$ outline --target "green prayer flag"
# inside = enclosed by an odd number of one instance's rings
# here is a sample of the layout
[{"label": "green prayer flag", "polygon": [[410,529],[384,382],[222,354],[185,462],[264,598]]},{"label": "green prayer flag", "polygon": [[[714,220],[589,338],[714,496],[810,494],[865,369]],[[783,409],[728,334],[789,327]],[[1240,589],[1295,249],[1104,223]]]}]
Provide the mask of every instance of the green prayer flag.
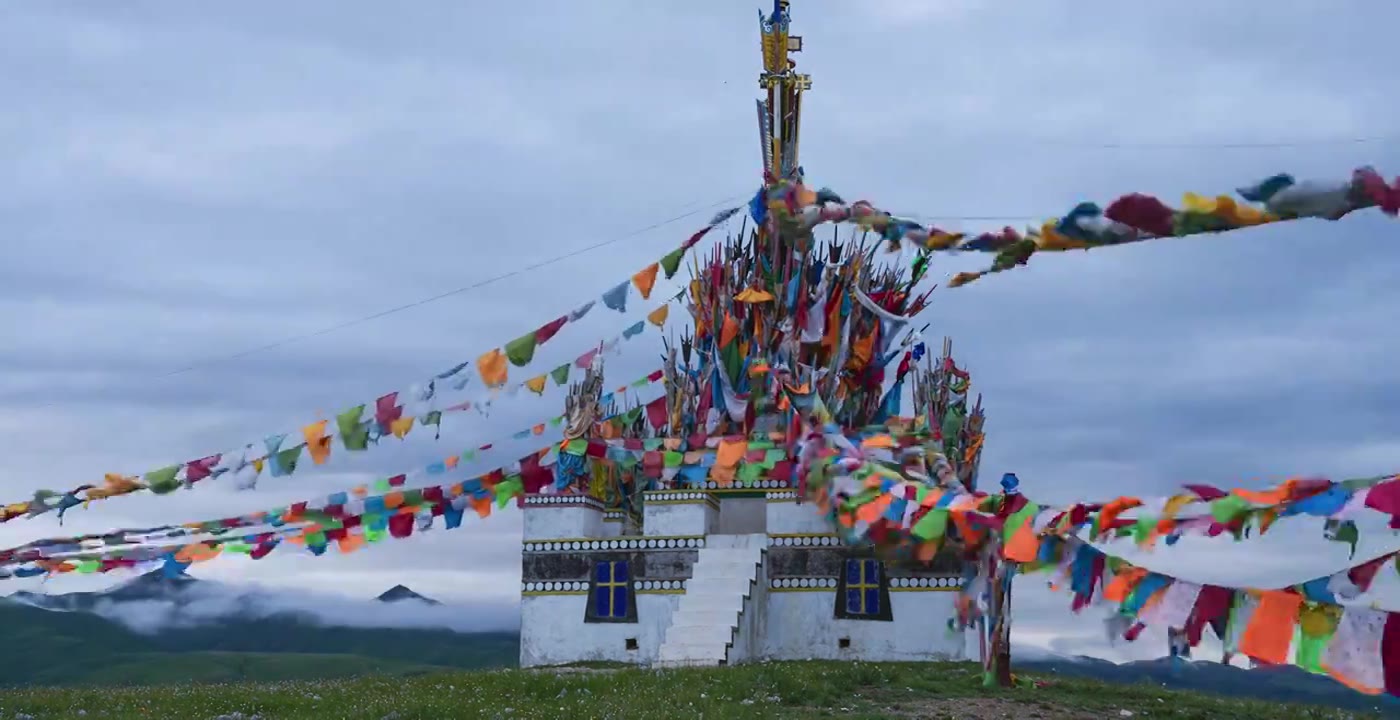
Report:
[{"label": "green prayer flag", "polygon": [[564,416],[556,416],[558,417],[551,418],[548,422],[551,427],[557,427],[563,424],[564,420],[565,420]]},{"label": "green prayer flag", "polygon": [[419,420],[420,424],[425,426],[432,425],[440,425],[442,415],[441,411],[434,410],[428,413]]},{"label": "green prayer flag", "polygon": [[571,366],[568,362],[557,367],[550,372],[550,377],[554,380],[556,384],[561,386],[567,383]]},{"label": "green prayer flag", "polygon": [[144,481],[152,491],[158,494],[166,494],[172,492],[180,487],[180,483],[176,477],[180,469],[180,465],[174,465],[152,471],[144,475]]},{"label": "green prayer flag", "polygon": [[305,541],[307,546],[323,546],[327,544],[326,534],[320,530],[315,532],[310,532],[305,534]]},{"label": "green prayer flag", "polygon": [[762,469],[759,465],[752,463],[743,463],[738,467],[737,477],[741,484],[745,486],[750,486],[762,477]]},{"label": "green prayer flag", "polygon": [[365,538],[368,543],[375,543],[383,540],[387,535],[387,531],[384,529],[372,528],[366,528],[364,535]]},{"label": "green prayer flag", "polygon": [[368,425],[360,422],[365,406],[364,404],[348,409],[337,415],[336,420],[338,430],[343,444],[347,450],[357,451],[366,449],[368,440],[369,430]]},{"label": "green prayer flag", "polygon": [[423,499],[423,493],[422,489],[412,489],[404,491],[404,497],[403,504],[409,506],[415,506],[421,504]]},{"label": "green prayer flag", "polygon": [[532,331],[506,344],[504,348],[506,356],[513,365],[521,367],[531,363],[536,347],[536,333]]},{"label": "green prayer flag", "polygon": [[1039,506],[1034,503],[1027,502],[1022,508],[1007,518],[1003,530],[1003,536],[1004,540],[1009,540],[1013,535],[1017,531],[1028,522],[1032,520],[1039,511]]},{"label": "green prayer flag", "polygon": [[242,542],[232,542],[224,544],[223,548],[223,552],[244,554],[249,553],[253,550],[253,546],[250,544]]},{"label": "green prayer flag", "polygon": [[666,451],[663,456],[664,466],[668,468],[677,468],[682,466],[683,462],[684,454],[677,451]]},{"label": "green prayer flag", "polygon": [[1324,535],[1328,540],[1347,543],[1350,548],[1349,558],[1354,558],[1356,547],[1359,541],[1359,531],[1354,521],[1349,520],[1341,521],[1333,519],[1328,519],[1325,524]]},{"label": "green prayer flag", "polygon": [[912,534],[922,540],[929,541],[940,539],[945,535],[949,516],[949,511],[945,509],[934,508],[917,521],[911,529]]},{"label": "green prayer flag", "polygon": [[1135,523],[1132,527],[1132,532],[1135,542],[1140,544],[1146,541],[1155,527],[1157,523],[1153,518],[1144,514],[1136,519]]},{"label": "green prayer flag", "polygon": [[774,448],[766,451],[763,462],[763,466],[768,469],[772,469],[777,463],[783,461],[787,456],[787,451],[779,448]]},{"label": "green prayer flag", "polygon": [[83,574],[89,574],[97,572],[100,568],[101,562],[95,559],[85,559],[77,562],[76,571]]},{"label": "green prayer flag", "polygon": [[671,279],[678,270],[682,259],[686,251],[685,247],[679,247],[661,258],[659,264],[663,270],[665,279]]},{"label": "green prayer flag", "polygon": [[575,438],[567,443],[564,448],[564,452],[573,455],[583,456],[586,452],[588,447],[588,441],[583,438]]},{"label": "green prayer flag", "polygon": [[304,445],[297,446],[279,451],[276,455],[276,465],[281,471],[281,475],[289,475],[294,473]]},{"label": "green prayer flag", "polygon": [[1232,494],[1210,502],[1210,508],[1214,521],[1224,524],[1230,522],[1249,508],[1249,502],[1240,497]]},{"label": "green prayer flag", "polygon": [[629,425],[635,423],[640,417],[643,409],[640,407],[636,407],[623,414],[622,419],[624,423]]},{"label": "green prayer flag", "polygon": [[498,508],[503,508],[509,503],[512,498],[523,494],[523,478],[519,475],[511,475],[503,481],[495,486],[494,491]]},{"label": "green prayer flag", "polygon": [[657,438],[647,438],[643,440],[643,446],[646,451],[654,451],[660,449],[663,444],[663,439]]},{"label": "green prayer flag", "polygon": [[636,388],[642,388],[647,386],[651,382],[647,377],[643,377],[636,380],[631,383],[631,387]]},{"label": "green prayer flag", "polygon": [[392,491],[393,487],[386,478],[381,478],[374,481],[373,488],[376,493],[382,494]]}]

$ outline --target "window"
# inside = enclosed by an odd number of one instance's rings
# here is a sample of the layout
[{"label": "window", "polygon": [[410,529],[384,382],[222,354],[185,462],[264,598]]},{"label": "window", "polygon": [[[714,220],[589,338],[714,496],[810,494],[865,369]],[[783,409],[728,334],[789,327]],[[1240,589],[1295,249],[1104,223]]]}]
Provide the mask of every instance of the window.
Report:
[{"label": "window", "polygon": [[596,562],[593,575],[590,602],[586,619],[596,622],[636,622],[636,614],[633,599],[628,562],[624,560]]},{"label": "window", "polygon": [[881,560],[869,557],[853,557],[844,559],[844,571],[839,579],[834,614],[837,619],[891,621],[892,617],[888,583]]},{"label": "window", "polygon": [[863,616],[878,615],[881,607],[880,586],[881,567],[879,561],[872,559],[847,559],[846,564],[846,589],[845,596],[846,612],[851,615]]}]

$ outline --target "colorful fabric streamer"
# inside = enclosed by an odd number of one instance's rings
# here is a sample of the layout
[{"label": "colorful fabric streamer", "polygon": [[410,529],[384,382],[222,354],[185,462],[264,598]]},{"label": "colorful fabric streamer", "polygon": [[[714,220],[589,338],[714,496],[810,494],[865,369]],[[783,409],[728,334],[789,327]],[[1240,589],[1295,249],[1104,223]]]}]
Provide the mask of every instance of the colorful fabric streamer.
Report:
[{"label": "colorful fabric streamer", "polygon": [[1284,173],[1236,190],[1244,202],[1224,195],[1212,198],[1188,192],[1177,209],[1152,196],[1136,193],[1120,197],[1103,209],[1093,202],[1080,202],[1068,214],[1021,233],[1009,227],[997,232],[969,237],[902,219],[862,201],[848,204],[830,190],[813,191],[798,182],[778,182],[761,190],[750,205],[750,212],[759,223],[770,213],[788,231],[807,234],[818,224],[848,222],[878,233],[893,248],[904,242],[926,251],[988,252],[996,255],[988,270],[959,273],[948,284],[957,288],[989,274],[1027,264],[1034,253],[1097,248],[1163,238],[1225,232],[1248,227],[1307,218],[1338,220],[1354,211],[1375,207],[1393,218],[1400,210],[1400,177],[1388,184],[1372,167],[1355,169],[1350,179],[1337,181],[1299,181]]}]

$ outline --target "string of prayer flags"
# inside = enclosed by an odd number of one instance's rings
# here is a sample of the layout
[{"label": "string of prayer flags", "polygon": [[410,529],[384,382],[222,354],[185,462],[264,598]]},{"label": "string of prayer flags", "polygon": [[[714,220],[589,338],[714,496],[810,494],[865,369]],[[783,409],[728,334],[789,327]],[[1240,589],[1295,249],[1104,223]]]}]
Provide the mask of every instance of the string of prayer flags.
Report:
[{"label": "string of prayer flags", "polygon": [[1027,264],[1034,253],[1082,250],[1166,238],[1225,232],[1242,228],[1308,218],[1336,221],[1355,211],[1375,207],[1393,218],[1400,210],[1400,178],[1388,183],[1371,167],[1357,168],[1347,180],[1297,182],[1291,175],[1281,174],[1237,190],[1243,202],[1224,195],[1212,198],[1187,192],[1179,209],[1151,196],[1137,193],[1122,196],[1103,209],[1093,202],[1080,202],[1068,214],[1021,233],[1008,227],[998,232],[967,237],[896,217],[863,201],[849,204],[827,189],[813,192],[798,182],[780,181],[760,190],[750,205],[750,213],[760,224],[773,212],[780,225],[807,234],[818,224],[848,222],[878,233],[893,249],[905,242],[926,251],[987,252],[996,254],[991,266],[983,271],[958,273],[947,286],[960,287],[984,276]]},{"label": "string of prayer flags", "polygon": [[[438,383],[458,392],[470,382],[469,361],[464,361],[407,390],[383,394],[372,404],[355,405],[334,415],[334,435],[325,434],[331,422],[323,420],[304,426],[296,434],[305,440],[293,448],[280,447],[290,432],[267,435],[264,452],[254,451],[252,443],[231,451],[152,470],[138,477],[109,472],[100,485],[85,484],[68,491],[38,490],[31,498],[0,506],[0,522],[58,511],[61,523],[63,512],[72,507],[145,490],[160,494],[226,475],[233,476],[240,487],[251,487],[257,474],[268,468],[276,477],[294,473],[303,448],[316,466],[328,462],[336,438],[347,451],[360,452],[389,434],[402,439],[416,426],[439,426],[443,412],[460,411],[474,407],[472,403],[460,403],[446,410],[437,408]],[[597,301],[590,301],[566,315],[557,317],[537,329],[477,358],[478,374],[490,390],[506,388],[509,365],[523,366],[529,363],[538,347],[555,337],[566,324],[582,319]],[[669,280],[679,268],[682,259],[708,232],[732,218],[741,208],[735,207],[717,213],[710,222],[657,262],[651,263],[621,284],[624,295],[617,304],[625,306],[625,291],[634,284],[644,299],[649,298],[660,270]],[[662,306],[647,316],[658,328],[668,315]],[[523,386],[542,393],[539,379],[532,378],[524,384],[506,389],[511,392]],[[561,386],[567,379],[567,366],[550,373]],[[373,418],[364,419],[365,407],[374,407]],[[616,346],[611,340],[604,347]]]},{"label": "string of prayer flags", "polygon": [[[295,505],[291,510],[284,509],[220,519],[211,523],[187,523],[166,525],[153,528],[127,529],[77,537],[40,540],[0,551],[0,565],[17,557],[29,557],[26,553],[52,554],[77,550],[77,543],[95,542],[125,544],[149,537],[172,533],[182,535],[194,528],[206,533],[230,531],[258,524],[264,515],[286,516],[300,512]],[[457,468],[460,464],[478,462],[497,449],[498,442],[506,440],[522,440],[543,436],[548,429],[561,427],[566,419],[562,414],[528,426],[495,441],[485,443],[452,456],[428,464],[414,473],[383,478],[328,496],[321,505],[342,505],[350,498],[362,498],[372,493],[388,493],[401,488],[413,478],[420,476],[436,476]],[[297,464],[303,444],[293,448],[280,449],[264,467],[270,470],[279,466],[290,474]],[[614,390],[619,394],[643,388],[664,380],[663,372],[656,370]],[[528,466],[532,462],[539,464],[539,457],[533,453],[520,461]],[[253,474],[254,482],[261,469],[250,463],[245,469]],[[285,438],[268,438],[269,445],[279,448]],[[175,467],[158,471],[162,477],[173,477]],[[480,475],[485,478],[510,468],[499,468]],[[604,424],[618,421],[616,416],[600,420]],[[207,468],[212,462],[207,458],[197,463]],[[122,482],[123,478],[113,477],[112,482]],[[314,427],[307,431],[314,437]],[[251,483],[239,487],[251,488]]]},{"label": "string of prayer flags", "polygon": [[[1052,573],[1051,588],[1068,586],[1074,597],[1072,608],[1075,613],[1096,602],[1116,604],[1116,635],[1133,642],[1148,627],[1159,627],[1181,635],[1187,648],[1200,644],[1205,627],[1213,627],[1229,654],[1241,654],[1263,665],[1293,664],[1315,674],[1325,674],[1361,693],[1400,696],[1400,654],[1383,651],[1400,638],[1400,614],[1379,609],[1359,599],[1372,588],[1375,568],[1395,563],[1400,553],[1388,553],[1357,566],[1283,588],[1266,589],[1201,585],[1140,568],[1076,538],[1057,539],[1034,562],[1018,565],[1020,573]],[[959,619],[966,625],[982,608],[976,595],[984,586],[988,568],[964,583],[959,607],[973,610]]]},{"label": "string of prayer flags", "polygon": [[1106,502],[1085,502],[1066,507],[1042,506],[1027,500],[1019,491],[1019,480],[1012,474],[1004,475],[1001,494],[972,493],[958,483],[927,481],[927,474],[915,477],[896,467],[896,449],[902,457],[927,454],[928,434],[918,431],[899,435],[852,431],[832,425],[812,432],[804,442],[799,475],[804,486],[816,490],[815,501],[848,543],[870,544],[897,553],[913,552],[931,559],[944,541],[942,521],[926,520],[937,509],[947,509],[964,545],[973,546],[995,536],[1000,540],[998,553],[1009,562],[1033,563],[1047,543],[1086,533],[1090,541],[1131,536],[1140,547],[1149,548],[1162,538],[1170,545],[1186,532],[1212,537],[1228,534],[1238,539],[1267,532],[1278,518],[1301,515],[1326,518],[1333,525],[1328,536],[1335,538],[1341,526],[1350,529],[1354,545],[1356,521],[1363,512],[1378,512],[1400,525],[1400,504],[1391,501],[1400,494],[1400,474],[1337,482],[1320,479],[1292,479],[1266,490],[1237,489],[1228,491],[1204,485],[1187,486],[1186,492],[1163,498],[1120,497]]}]

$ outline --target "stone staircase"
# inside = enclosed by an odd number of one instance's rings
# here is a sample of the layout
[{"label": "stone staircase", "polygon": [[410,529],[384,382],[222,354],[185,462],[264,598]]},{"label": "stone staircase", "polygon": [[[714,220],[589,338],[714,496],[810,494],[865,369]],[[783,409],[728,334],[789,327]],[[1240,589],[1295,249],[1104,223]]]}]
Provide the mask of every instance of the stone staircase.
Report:
[{"label": "stone staircase", "polygon": [[758,587],[767,537],[760,535],[711,535],[700,550],[684,595],[680,599],[670,626],[665,630],[656,665],[669,667],[688,666],[714,666],[727,664],[747,606],[749,612],[758,612],[761,605],[750,601]]}]

